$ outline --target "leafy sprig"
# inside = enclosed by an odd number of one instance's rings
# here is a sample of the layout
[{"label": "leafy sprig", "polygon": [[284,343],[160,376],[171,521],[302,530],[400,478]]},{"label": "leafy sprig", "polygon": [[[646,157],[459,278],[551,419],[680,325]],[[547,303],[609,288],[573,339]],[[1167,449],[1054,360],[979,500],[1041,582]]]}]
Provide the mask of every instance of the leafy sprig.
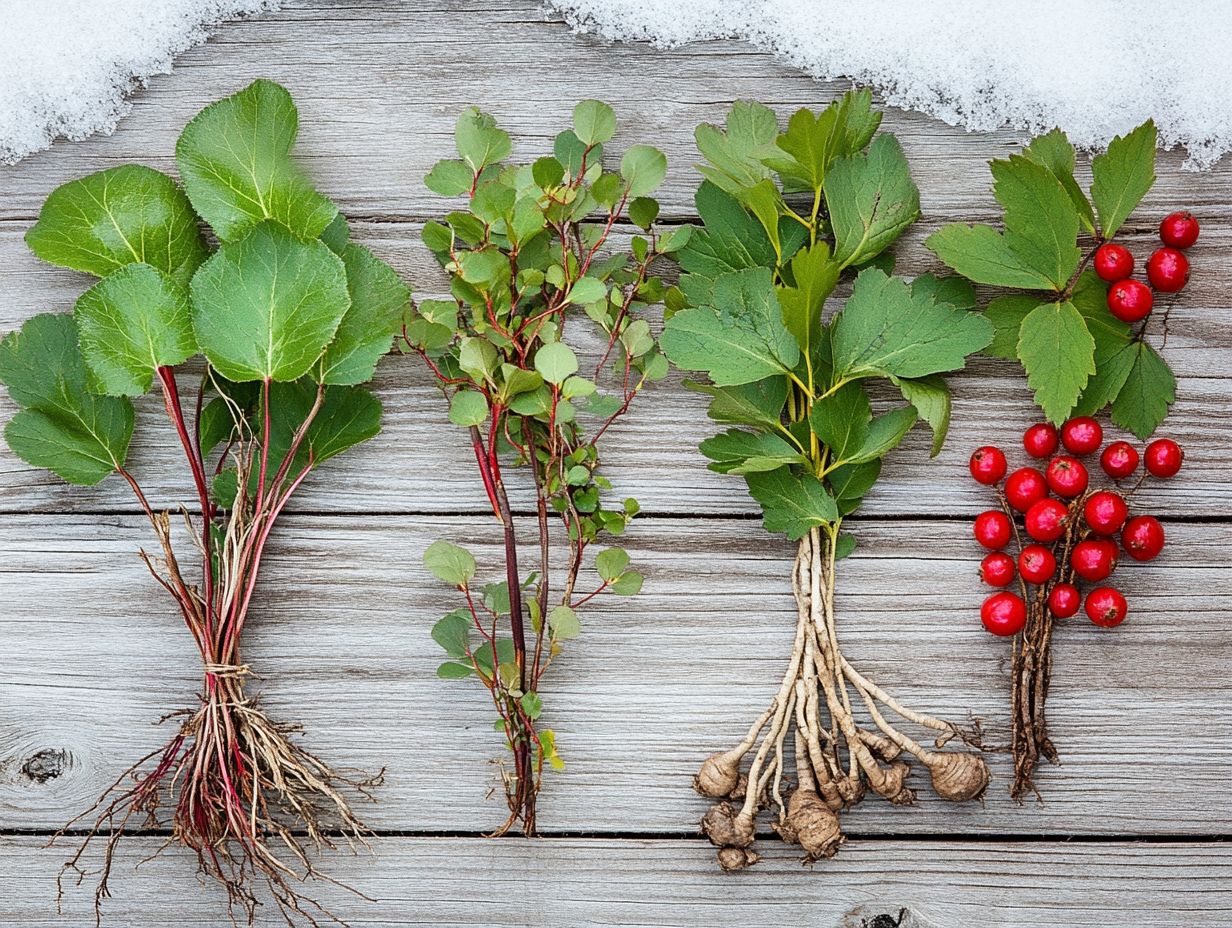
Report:
[{"label": "leafy sprig", "polygon": [[1060,129],[1035,139],[1018,154],[991,162],[994,195],[1004,210],[1003,231],[987,225],[950,224],[930,236],[926,244],[944,263],[973,282],[1020,292],[996,296],[985,311],[997,329],[989,354],[1021,362],[1040,409],[1057,424],[1073,415],[1093,415],[1111,405],[1112,420],[1143,439],[1152,434],[1175,399],[1175,377],[1156,349],[1145,340],[1145,324],[1136,331],[1112,315],[1106,306],[1107,285],[1086,268],[1096,248],[1113,239],[1154,182],[1155,126],[1149,121],[1111,143],[1106,152],[1092,159],[1090,198],[1075,180],[1075,150]]},{"label": "leafy sprig", "polygon": [[[22,459],[78,485],[94,485],[116,472],[126,480],[156,532],[159,556],[141,555],[150,571],[173,598],[201,656],[205,675],[201,706],[190,711],[166,749],[139,762],[96,807],[102,810],[85,843],[104,830],[108,846],[97,899],[103,899],[114,848],[134,812],[158,822],[164,800],[175,797],[170,822],[176,841],[195,849],[201,870],[226,886],[230,904],[253,914],[259,903],[249,880],[264,878],[286,920],[306,913],[295,865],[313,875],[302,845],[328,846],[318,816],[325,816],[351,840],[363,841],[364,829],[337,790],[346,780],[295,744],[244,695],[240,642],[268,538],[290,499],[316,466],[379,433],[381,405],[364,387],[401,326],[410,293],[392,269],[350,238],[337,206],[316,192],[289,156],[298,122],[288,91],[261,80],[199,113],[185,128],[175,150],[184,190],[172,178],[141,165],[123,165],[66,183],[51,194],[25,240],[43,260],[101,278],[78,299],[72,313],[38,315],[0,341],[0,378],[20,408],[4,429],[8,444]],[[192,478],[198,512],[183,509],[201,565],[195,578],[185,571],[173,545],[169,517],[151,504],[125,462],[134,428],[133,400],[156,388]],[[190,404],[182,400],[180,378],[197,378]],[[208,244],[199,222],[208,223],[220,245]],[[280,862],[274,846],[290,850],[292,863]],[[69,862],[75,869],[85,846]]]},{"label": "leafy sprig", "polygon": [[[695,201],[702,224],[678,255],[684,274],[672,298],[662,341],[664,352],[681,369],[706,373],[709,383],[690,385],[711,395],[710,416],[717,421],[738,426],[705,441],[700,448],[718,472],[741,474],[763,509],[767,528],[798,539],[819,525],[834,528],[856,508],[877,477],[883,459],[921,416],[931,425],[938,451],[948,426],[951,396],[939,374],[961,368],[967,355],[989,344],[993,328],[975,313],[973,291],[960,280],[924,276],[910,283],[886,273],[886,250],[919,215],[919,197],[898,141],[890,133],[873,137],[880,121],[867,92],[851,93],[819,113],[799,110],[780,134],[773,112],[757,103],[736,103],[724,129],[703,125],[696,136],[707,162]],[[896,386],[908,404],[874,417],[865,385],[879,378]],[[854,276],[851,298],[827,321],[824,303],[844,276]]]},{"label": "leafy sprig", "polygon": [[[582,629],[578,612],[599,594],[633,595],[643,582],[621,547],[608,547],[594,556],[595,588],[579,593],[589,548],[605,536],[619,536],[640,507],[633,498],[609,508],[602,495],[611,485],[600,471],[601,441],[644,388],[669,370],[644,311],[662,299],[666,285],[650,271],[658,259],[685,246],[690,229],[657,229],[658,204],[650,195],[665,177],[667,158],[652,146],[634,145],[623,152],[617,169],[604,168],[604,149],[616,132],[615,112],[600,101],[586,100],[573,109],[573,126],[556,137],[552,153],[525,164],[507,164],[513,142],[490,116],[472,108],[460,115],[456,132],[458,158],[440,161],[425,178],[429,188],[442,196],[465,196],[466,206],[425,227],[423,240],[450,276],[450,299],[422,300],[408,319],[404,340],[428,365],[449,403],[450,421],[467,430],[488,501],[504,532],[504,580],[477,586],[474,555],[450,542],[436,541],[424,554],[428,569],[461,592],[465,605],[438,621],[432,635],[448,656],[437,675],[449,679],[473,677],[488,690],[514,758],[514,771],[504,779],[510,813],[502,831],[520,821],[524,833],[535,831],[535,803],[544,765],[563,767],[553,731],[536,726],[543,707],[539,682],[550,664]],[[505,483],[511,468],[526,468],[537,498],[538,569],[525,576]],[[579,352],[564,341],[583,316],[600,337],[598,349]],[[563,578],[551,567],[552,548],[562,542],[568,549]],[[620,250],[610,247],[627,222],[640,228]]]}]

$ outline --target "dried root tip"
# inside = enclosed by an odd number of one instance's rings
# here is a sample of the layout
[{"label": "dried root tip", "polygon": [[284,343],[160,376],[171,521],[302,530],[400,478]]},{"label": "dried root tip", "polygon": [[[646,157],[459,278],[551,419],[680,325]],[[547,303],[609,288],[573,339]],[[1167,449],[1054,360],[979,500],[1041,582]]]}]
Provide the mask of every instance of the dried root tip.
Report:
[{"label": "dried root tip", "polygon": [[731,796],[738,785],[741,778],[738,760],[731,757],[728,753],[721,752],[710,755],[703,763],[698,773],[693,780],[693,787],[701,795],[716,799]]},{"label": "dried root tip", "polygon": [[886,763],[894,762],[900,755],[902,750],[899,745],[887,737],[878,733],[861,730],[859,736],[875,757]]},{"label": "dried root tip", "polygon": [[742,773],[737,780],[736,784],[728,794],[728,798],[734,801],[743,801],[746,795],[748,786],[748,779],[746,775]]},{"label": "dried root tip", "polygon": [[722,847],[717,852],[717,859],[721,869],[728,872],[742,870],[752,866],[760,860],[760,855],[750,849],[735,847]]},{"label": "dried root tip", "polygon": [[844,776],[836,782],[836,788],[837,794],[840,800],[840,808],[857,805],[863,798],[865,794],[865,783],[859,776],[853,777]]},{"label": "dried root tip", "polygon": [[806,853],[806,861],[830,858],[836,853],[844,838],[838,817],[815,791],[808,790],[796,790],[788,800],[786,825],[794,834],[797,841]]},{"label": "dried root tip", "polygon": [[896,761],[887,768],[881,768],[879,777],[870,773],[869,784],[872,789],[884,798],[896,805],[913,805],[916,800],[915,791],[905,786],[905,781],[910,772],[910,767],[906,762]]},{"label": "dried root tip", "polygon": [[719,847],[746,848],[754,842],[754,826],[751,818],[736,813],[728,802],[720,802],[710,807],[701,822],[701,830],[713,844]]},{"label": "dried root tip", "polygon": [[834,811],[839,811],[848,804],[844,799],[838,786],[832,781],[827,780],[822,782],[818,785],[818,791],[829,808]]},{"label": "dried root tip", "polygon": [[943,799],[955,802],[962,802],[978,798],[983,794],[991,779],[990,772],[983,758],[970,752],[946,752],[934,755],[930,758],[929,767],[934,791]]}]

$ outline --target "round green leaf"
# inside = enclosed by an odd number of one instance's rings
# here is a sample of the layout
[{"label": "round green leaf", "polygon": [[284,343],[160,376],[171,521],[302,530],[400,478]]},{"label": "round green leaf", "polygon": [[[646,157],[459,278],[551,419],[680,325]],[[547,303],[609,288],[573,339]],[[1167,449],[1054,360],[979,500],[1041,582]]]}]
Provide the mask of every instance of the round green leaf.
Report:
[{"label": "round green leaf", "polygon": [[173,277],[184,286],[208,254],[193,209],[183,191],[168,176],[142,165],[123,165],[68,182],[54,190],[43,205],[38,221],[24,237],[32,252],[47,262],[102,277],[129,264],[144,262]]},{"label": "round green leaf", "polygon": [[464,427],[476,426],[482,424],[486,420],[488,412],[488,404],[486,398],[477,391],[469,390],[462,390],[454,395],[450,402],[449,417],[454,424]]},{"label": "round green leaf", "polygon": [[457,586],[464,586],[475,576],[476,562],[473,556],[465,549],[443,540],[439,540],[432,543],[424,553],[424,565],[437,577],[447,583]]},{"label": "round green leaf", "polygon": [[667,159],[663,152],[651,146],[645,145],[636,145],[627,150],[621,161],[620,172],[628,187],[630,197],[642,197],[654,191],[664,180],[667,169]]},{"label": "round green leaf", "polygon": [[587,145],[592,145],[609,141],[614,136],[616,129],[616,117],[611,107],[597,100],[590,99],[579,102],[573,109],[574,133],[580,141]]},{"label": "round green leaf", "polygon": [[627,568],[630,558],[626,551],[618,547],[613,547],[600,552],[596,558],[596,569],[603,580],[611,582],[617,579]]},{"label": "round green leaf", "polygon": [[552,639],[569,639],[576,638],[580,633],[581,629],[580,622],[574,610],[566,605],[559,605],[552,609],[549,615],[549,627]]},{"label": "round green leaf", "polygon": [[554,384],[560,384],[577,371],[579,367],[577,358],[573,351],[566,344],[559,342],[553,342],[540,347],[535,355],[534,362],[535,369],[542,375],[545,381]]},{"label": "round green leaf", "polygon": [[229,380],[240,382],[269,379],[281,381],[295,380],[309,372],[332,340],[350,304],[344,263],[322,241],[301,241],[276,222],[264,222],[240,241],[224,245],[194,276],[191,289],[193,323],[199,345],[213,367]]},{"label": "round green leaf", "polygon": [[132,264],[109,275],[80,297],[74,311],[82,354],[105,393],[112,395],[142,395],[150,389],[156,367],[180,364],[197,352],[187,293],[170,278],[149,264]]}]

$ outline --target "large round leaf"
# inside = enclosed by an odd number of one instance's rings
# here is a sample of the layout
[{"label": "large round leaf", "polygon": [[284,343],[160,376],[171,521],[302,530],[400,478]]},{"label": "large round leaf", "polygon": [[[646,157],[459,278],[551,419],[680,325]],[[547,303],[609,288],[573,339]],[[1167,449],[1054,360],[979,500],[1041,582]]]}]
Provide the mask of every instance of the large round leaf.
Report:
[{"label": "large round leaf", "polygon": [[209,105],[187,124],[176,145],[176,161],[189,197],[198,213],[211,225],[220,240],[227,242],[240,238],[254,225],[266,219],[276,219],[301,236],[312,239],[322,233],[338,213],[336,205],[313,189],[289,156],[298,131],[298,114],[288,90],[273,82],[259,79],[240,92]]},{"label": "large round leaf", "polygon": [[26,242],[34,253],[47,262],[103,277],[121,267],[138,262],[149,264],[185,285],[207,254],[192,208],[185,195],[170,177],[147,167],[131,164],[113,168],[66,183],[52,192],[41,210],[39,220],[26,234]]},{"label": "large round leaf", "polygon": [[381,357],[389,352],[394,334],[400,327],[410,296],[410,290],[390,267],[362,246],[347,243],[340,252],[346,269],[350,306],[323,358],[321,381],[328,384],[353,385],[370,380]]},{"label": "large round leaf", "polygon": [[77,322],[81,351],[103,392],[113,395],[142,395],[150,389],[156,367],[180,364],[197,352],[187,293],[166,275],[147,264],[134,264],[110,274],[79,298],[74,313]]},{"label": "large round leaf", "polygon": [[308,373],[333,338],[350,304],[345,269],[341,260],[322,241],[301,241],[277,223],[264,222],[240,241],[223,246],[196,274],[191,285],[192,318],[198,344],[212,366],[228,379],[239,382],[270,379],[277,381],[295,380]]}]

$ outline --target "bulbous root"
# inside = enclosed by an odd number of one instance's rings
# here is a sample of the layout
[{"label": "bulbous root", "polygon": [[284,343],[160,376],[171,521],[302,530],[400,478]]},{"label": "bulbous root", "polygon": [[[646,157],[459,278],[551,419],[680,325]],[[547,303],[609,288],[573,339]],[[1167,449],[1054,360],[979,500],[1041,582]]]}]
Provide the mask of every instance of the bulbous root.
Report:
[{"label": "bulbous root", "polygon": [[[718,848],[719,867],[731,871],[751,866],[759,857],[751,850],[759,812],[769,810],[775,818],[771,826],[785,842],[800,844],[807,863],[831,857],[844,841],[838,813],[860,802],[869,790],[899,806],[916,802],[916,791],[907,784],[912,767],[903,757],[910,754],[928,770],[937,795],[952,802],[980,798],[990,779],[988,767],[976,752],[926,749],[887,719],[888,713],[935,734],[937,748],[956,738],[978,747],[978,739],[951,723],[908,709],[852,666],[839,650],[834,613],[834,544],[838,530],[815,529],[800,542],[792,577],[798,619],[791,657],[777,694],[738,746],[707,757],[692,784],[700,794],[719,801],[704,816],[701,829]],[[794,759],[796,787],[784,801],[783,781],[787,759]],[[856,714],[859,703],[865,706],[867,720]]]}]

